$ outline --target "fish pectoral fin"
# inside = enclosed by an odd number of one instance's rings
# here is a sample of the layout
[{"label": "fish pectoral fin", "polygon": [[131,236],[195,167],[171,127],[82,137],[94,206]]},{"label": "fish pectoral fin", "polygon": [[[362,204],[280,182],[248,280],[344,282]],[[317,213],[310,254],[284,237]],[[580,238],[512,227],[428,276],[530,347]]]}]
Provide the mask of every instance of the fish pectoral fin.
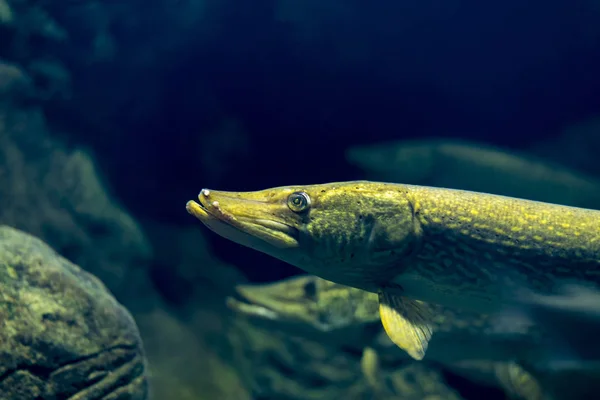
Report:
[{"label": "fish pectoral fin", "polygon": [[423,359],[433,332],[432,318],[432,314],[428,304],[420,301],[389,293],[384,290],[379,290],[379,309],[381,321],[386,332],[390,339],[399,347],[405,351],[413,358],[417,360]]}]

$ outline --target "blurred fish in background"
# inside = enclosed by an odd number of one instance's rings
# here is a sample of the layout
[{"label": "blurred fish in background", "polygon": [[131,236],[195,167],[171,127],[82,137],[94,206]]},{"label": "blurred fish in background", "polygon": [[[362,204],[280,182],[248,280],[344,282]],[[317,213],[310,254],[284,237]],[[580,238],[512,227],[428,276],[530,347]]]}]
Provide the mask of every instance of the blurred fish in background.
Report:
[{"label": "blurred fish in background", "polygon": [[600,205],[600,180],[577,170],[571,169],[551,160],[539,157],[525,151],[517,152],[508,149],[471,141],[456,139],[426,139],[422,140],[398,141],[351,148],[346,153],[348,162],[360,168],[367,179],[391,182],[460,189],[508,196],[585,208],[599,209]]},{"label": "blurred fish in background", "polygon": [[554,335],[564,341],[563,346],[566,357],[574,357],[575,359],[596,361],[600,360],[600,353],[596,347],[590,345],[590,341],[600,333],[600,293],[595,289],[572,284],[561,287],[561,295],[543,295],[533,292],[523,293],[523,303],[527,306],[512,310],[505,310],[509,314],[520,315],[533,321],[542,326]]},{"label": "blurred fish in background", "polygon": [[[404,394],[398,388],[390,390],[385,383],[388,375],[401,376],[403,370],[396,370],[398,363],[410,364],[408,355],[394,346],[379,324],[378,299],[376,294],[330,282],[314,276],[301,276],[265,285],[240,285],[236,287],[239,298],[233,297],[228,298],[228,305],[237,312],[271,329],[282,330],[291,335],[304,335],[340,348],[354,347],[356,352],[362,352],[361,367],[365,382],[381,396],[393,396],[389,398],[403,398]],[[500,329],[493,317],[440,308],[439,316],[436,320],[436,334],[430,344],[426,363],[437,362],[454,372],[482,384],[499,386],[514,398],[522,398],[524,393],[531,392],[523,398],[532,399],[541,398],[542,392],[534,377],[529,376],[520,383],[508,372],[522,368],[512,361],[518,357],[529,358],[536,354],[535,347],[542,344],[539,329],[517,326]],[[388,372],[381,369],[381,362],[388,367]],[[522,371],[521,376],[529,373]]]}]

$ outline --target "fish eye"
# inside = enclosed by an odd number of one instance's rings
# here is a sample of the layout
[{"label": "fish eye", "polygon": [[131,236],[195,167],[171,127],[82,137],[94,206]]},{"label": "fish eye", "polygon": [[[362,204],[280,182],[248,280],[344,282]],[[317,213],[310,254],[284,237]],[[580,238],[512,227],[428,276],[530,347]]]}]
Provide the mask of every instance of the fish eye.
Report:
[{"label": "fish eye", "polygon": [[289,195],[287,203],[289,208],[294,212],[299,213],[307,211],[310,207],[311,203],[310,198],[307,193],[303,192],[295,192]]},{"label": "fish eye", "polygon": [[314,299],[316,296],[316,290],[317,292],[316,284],[315,282],[311,280],[304,285],[304,294],[306,298]]}]

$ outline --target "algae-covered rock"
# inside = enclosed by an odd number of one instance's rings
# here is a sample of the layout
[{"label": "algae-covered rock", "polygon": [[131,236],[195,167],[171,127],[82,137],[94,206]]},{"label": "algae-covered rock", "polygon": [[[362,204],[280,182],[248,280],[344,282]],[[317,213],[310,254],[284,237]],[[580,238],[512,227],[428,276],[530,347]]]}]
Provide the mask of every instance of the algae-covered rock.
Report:
[{"label": "algae-covered rock", "polygon": [[145,357],[137,327],[128,311],[118,303],[99,280],[57,254],[42,241],[21,231],[5,226],[0,227],[0,399],[70,399],[143,400],[148,398]]},{"label": "algae-covered rock", "polygon": [[[136,295],[146,275],[146,266],[151,256],[151,249],[145,236],[135,220],[118,203],[109,193],[89,153],[81,149],[70,149],[48,132],[42,111],[36,108],[18,108],[0,104],[0,197],[2,204],[0,211],[0,222],[28,232],[43,240],[68,259],[100,278],[121,302]],[[14,73],[16,79],[21,75]]]}]

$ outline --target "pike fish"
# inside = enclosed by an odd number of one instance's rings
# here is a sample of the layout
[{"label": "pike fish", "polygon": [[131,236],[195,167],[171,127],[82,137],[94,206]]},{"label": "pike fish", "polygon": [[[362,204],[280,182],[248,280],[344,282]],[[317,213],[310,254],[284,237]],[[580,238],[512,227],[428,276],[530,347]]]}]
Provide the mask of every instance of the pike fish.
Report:
[{"label": "pike fish", "polygon": [[[365,379],[376,393],[383,390],[379,368],[381,358],[391,365],[408,358],[405,352],[394,351],[395,346],[382,331],[379,321],[377,294],[331,282],[315,276],[303,275],[265,284],[241,284],[236,286],[237,296],[227,297],[227,305],[239,314],[256,321],[268,323],[268,327],[288,331],[293,335],[312,337],[320,342],[343,348],[354,348],[357,352],[362,351],[361,368]],[[432,340],[427,357],[440,363],[454,372],[479,383],[502,388],[511,399],[539,400],[545,397],[539,382],[535,377],[536,370],[529,371],[513,360],[520,359],[538,360],[544,352],[539,345],[544,344],[544,334],[534,326],[520,326],[485,315],[466,313],[434,305],[437,311],[434,323],[437,334]],[[310,329],[320,334],[317,338]]]},{"label": "pike fish", "polygon": [[432,335],[434,314],[425,303],[431,303],[477,312],[490,314],[510,304],[519,304],[523,290],[550,295],[567,282],[600,287],[600,211],[577,208],[470,191],[367,181],[350,181],[315,185],[281,187],[249,192],[230,192],[202,189],[196,201],[188,201],[186,209],[210,229],[227,239],[270,255],[324,279],[378,294],[380,316],[384,329],[392,341],[416,359],[423,358]]}]

